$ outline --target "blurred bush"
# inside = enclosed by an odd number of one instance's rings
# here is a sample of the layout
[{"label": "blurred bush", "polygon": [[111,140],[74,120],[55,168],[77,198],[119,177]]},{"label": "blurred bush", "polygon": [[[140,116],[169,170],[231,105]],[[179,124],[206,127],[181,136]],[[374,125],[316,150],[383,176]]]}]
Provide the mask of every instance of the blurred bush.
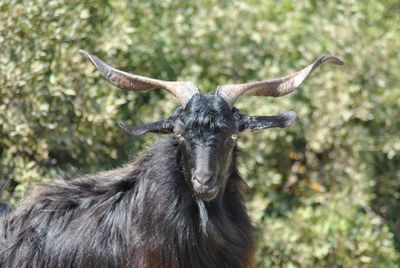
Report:
[{"label": "blurred bush", "polygon": [[177,104],[173,98],[158,90],[150,93],[128,94],[117,90],[103,80],[90,64],[76,53],[80,47],[98,55],[114,66],[132,72],[162,79],[187,79],[197,81],[202,91],[213,91],[218,84],[258,80],[286,75],[307,65],[321,55],[327,53],[340,56],[346,63],[345,67],[324,66],[309,78],[297,93],[279,99],[242,97],[237,106],[249,114],[271,114],[291,110],[298,112],[298,122],[292,127],[242,135],[240,142],[243,152],[240,168],[250,187],[248,193],[248,208],[259,230],[258,263],[259,267],[397,267],[400,263],[400,137],[399,43],[400,39],[400,4],[397,0],[374,1],[226,1],[179,2],[175,1],[44,1],[12,1],[0,1],[0,174],[1,184],[8,182],[2,197],[15,204],[30,184],[52,180],[64,173],[81,173],[98,171],[116,167],[127,161],[155,139],[154,135],[138,138],[127,138],[115,125],[116,120],[132,124],[161,118],[170,113]]}]

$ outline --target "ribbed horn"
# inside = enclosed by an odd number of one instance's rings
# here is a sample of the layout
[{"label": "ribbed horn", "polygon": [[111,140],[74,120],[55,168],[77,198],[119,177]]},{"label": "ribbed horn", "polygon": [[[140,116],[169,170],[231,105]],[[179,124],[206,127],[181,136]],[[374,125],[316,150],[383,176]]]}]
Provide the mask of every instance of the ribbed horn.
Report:
[{"label": "ribbed horn", "polygon": [[324,55],[307,67],[293,74],[287,76],[274,79],[242,84],[238,84],[222,85],[217,88],[216,95],[219,95],[227,101],[231,108],[233,107],[236,101],[242,94],[246,93],[250,95],[279,97],[291,93],[316,69],[322,64],[328,62],[337,65],[343,65],[344,63],[337,57],[329,55]]},{"label": "ribbed horn", "polygon": [[106,80],[115,86],[121,89],[129,91],[143,91],[158,88],[164,89],[176,96],[180,102],[183,107],[185,107],[187,103],[194,94],[199,93],[197,86],[193,83],[188,81],[165,81],[146,77],[128,73],[114,68],[104,62],[97,57],[83,50],[79,50],[79,53],[86,58],[90,60],[99,71]]}]

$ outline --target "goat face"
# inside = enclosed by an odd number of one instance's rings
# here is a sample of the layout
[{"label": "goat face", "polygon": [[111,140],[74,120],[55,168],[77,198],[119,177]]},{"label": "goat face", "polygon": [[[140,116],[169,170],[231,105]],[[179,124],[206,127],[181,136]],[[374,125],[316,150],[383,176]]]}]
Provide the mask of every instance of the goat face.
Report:
[{"label": "goat face", "polygon": [[240,125],[240,121],[241,117],[237,109],[231,109],[228,103],[222,98],[218,96],[196,93],[188,102],[185,108],[178,108],[171,117],[157,122],[139,126],[126,126],[120,125],[120,127],[130,135],[140,135],[147,132],[166,133],[173,133],[178,143],[178,147],[182,162],[182,169],[189,187],[193,190],[193,194],[204,201],[210,201],[221,195],[224,191],[232,161],[233,154]]},{"label": "goat face", "polygon": [[204,201],[210,201],[223,193],[232,161],[232,157],[239,128],[238,119],[237,114],[231,112],[229,105],[221,97],[208,95],[196,94],[189,101],[184,110],[178,111],[175,122],[173,131],[175,136],[179,143],[179,148],[183,158],[183,164],[186,179],[194,194]]}]

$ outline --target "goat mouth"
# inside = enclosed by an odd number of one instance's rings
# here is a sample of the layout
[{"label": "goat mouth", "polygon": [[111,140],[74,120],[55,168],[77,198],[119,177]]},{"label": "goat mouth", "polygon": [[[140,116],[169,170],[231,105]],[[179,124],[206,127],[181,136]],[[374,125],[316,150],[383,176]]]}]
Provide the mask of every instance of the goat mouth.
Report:
[{"label": "goat mouth", "polygon": [[196,196],[197,196],[204,201],[208,202],[211,201],[217,197],[219,190],[219,188],[216,184],[215,186],[205,185],[200,183],[196,180],[193,180],[192,183],[194,192]]},{"label": "goat mouth", "polygon": [[215,187],[213,190],[207,192],[201,193],[200,193],[195,194],[202,200],[206,202],[209,202],[215,199],[218,195],[218,189],[217,191]]}]

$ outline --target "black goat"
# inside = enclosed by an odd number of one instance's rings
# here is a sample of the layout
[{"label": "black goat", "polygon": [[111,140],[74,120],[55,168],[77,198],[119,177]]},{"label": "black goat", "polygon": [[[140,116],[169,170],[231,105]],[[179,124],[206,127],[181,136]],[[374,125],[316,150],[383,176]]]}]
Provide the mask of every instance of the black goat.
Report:
[{"label": "black goat", "polygon": [[81,51],[99,70],[106,79],[116,86],[126,90],[139,91],[157,87],[165,89],[177,96],[182,105],[170,118],[143,126],[120,126],[131,135],[140,135],[147,132],[175,133],[162,139],[140,155],[136,161],[121,168],[41,187],[32,192],[15,211],[6,217],[0,228],[0,266],[9,268],[38,267],[179,267],[252,267],[255,246],[252,226],[246,211],[241,192],[245,183],[239,175],[236,166],[236,141],[238,133],[245,130],[258,130],[274,127],[286,127],[295,120],[295,112],[290,112],[275,116],[245,116],[233,107],[235,100],[245,92],[255,95],[278,96],[290,93],[319,65],[326,61],[341,65],[341,60],[331,56],[324,56],[308,67],[290,76],[272,80],[239,85],[226,85],[219,87],[215,95],[200,94],[192,83],[163,81],[130,74],[112,68],[94,56]]}]

